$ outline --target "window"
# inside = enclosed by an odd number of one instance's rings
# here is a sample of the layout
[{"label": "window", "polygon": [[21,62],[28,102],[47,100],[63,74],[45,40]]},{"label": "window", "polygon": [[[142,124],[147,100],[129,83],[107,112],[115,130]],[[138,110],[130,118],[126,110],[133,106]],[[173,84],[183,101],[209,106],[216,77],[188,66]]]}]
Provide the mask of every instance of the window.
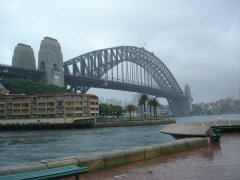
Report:
[{"label": "window", "polygon": [[22,106],[24,108],[28,108],[29,106],[29,104],[27,103],[23,103]]},{"label": "window", "polygon": [[71,106],[74,105],[74,102],[65,102],[66,107],[67,106]]},{"label": "window", "polygon": [[82,108],[80,107],[76,108],[75,107],[75,111],[82,111]]},{"label": "window", "polygon": [[57,64],[55,62],[53,65],[53,70],[56,71],[57,71],[58,67],[57,69]]},{"label": "window", "polygon": [[78,95],[74,97],[76,98],[75,99],[79,100],[83,98],[79,95]]},{"label": "window", "polygon": [[64,100],[64,96],[58,96],[55,98],[59,101],[60,101]]},{"label": "window", "polygon": [[41,61],[40,64],[40,70],[45,70],[45,62]]},{"label": "window", "polygon": [[77,101],[76,103],[75,101],[75,105],[82,105],[82,102],[81,101]]}]

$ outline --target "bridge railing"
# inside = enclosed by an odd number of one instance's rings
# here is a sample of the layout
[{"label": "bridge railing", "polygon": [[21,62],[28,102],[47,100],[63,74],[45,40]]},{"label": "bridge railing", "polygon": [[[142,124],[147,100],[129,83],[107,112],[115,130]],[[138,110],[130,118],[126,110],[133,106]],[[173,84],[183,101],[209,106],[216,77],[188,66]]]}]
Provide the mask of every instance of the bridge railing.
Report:
[{"label": "bridge railing", "polygon": [[99,79],[104,80],[116,82],[131,84],[139,85],[142,86],[149,87],[149,86],[153,88],[159,88],[159,87],[156,83],[156,85],[145,83],[147,82],[140,82],[136,81],[128,80],[117,78],[110,78],[106,77],[102,77]]}]

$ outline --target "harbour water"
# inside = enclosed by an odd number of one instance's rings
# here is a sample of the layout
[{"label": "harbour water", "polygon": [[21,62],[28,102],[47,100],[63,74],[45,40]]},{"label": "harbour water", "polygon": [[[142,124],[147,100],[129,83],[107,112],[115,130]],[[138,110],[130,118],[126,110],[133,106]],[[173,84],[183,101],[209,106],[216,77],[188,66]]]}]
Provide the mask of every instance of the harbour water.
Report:
[{"label": "harbour water", "polygon": [[[45,159],[48,159],[60,157],[73,156],[116,149],[124,149],[139,146],[144,146],[152,144],[168,142],[175,140],[169,135],[160,133],[160,129],[167,125],[146,125],[144,126],[137,126],[119,127],[103,128],[79,130],[61,130],[39,131],[24,131],[4,132],[0,132],[0,166],[4,166],[37,161]],[[180,117],[176,118],[177,123],[218,120],[218,115],[213,115],[211,116],[198,116]],[[221,115],[222,120],[240,120],[240,114],[228,114],[226,115]]]}]

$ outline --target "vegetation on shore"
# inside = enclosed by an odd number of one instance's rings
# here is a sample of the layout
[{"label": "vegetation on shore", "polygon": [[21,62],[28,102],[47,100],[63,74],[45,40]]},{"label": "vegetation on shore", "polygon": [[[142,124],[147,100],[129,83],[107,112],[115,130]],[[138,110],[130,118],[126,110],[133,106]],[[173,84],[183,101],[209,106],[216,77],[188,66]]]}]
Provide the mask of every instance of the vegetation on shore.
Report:
[{"label": "vegetation on shore", "polygon": [[130,119],[132,116],[132,112],[133,114],[136,110],[137,109],[136,106],[135,106],[131,104],[130,104],[125,107],[125,108],[128,113],[129,111]]},{"label": "vegetation on shore", "polygon": [[157,115],[157,107],[161,106],[160,105],[160,104],[156,97],[152,98],[148,98],[150,97],[146,94],[142,94],[140,97],[139,102],[140,107],[141,105],[141,109],[142,117],[146,117],[146,103],[149,107],[150,115],[151,118],[152,116],[152,106],[153,108],[153,116],[156,117]]},{"label": "vegetation on shore", "polygon": [[[99,115],[103,117],[115,117],[117,118],[123,116],[123,114],[127,112],[129,115],[130,119],[136,115],[135,113],[137,112],[137,108],[135,105],[131,104],[126,105],[124,108],[120,106],[109,104],[104,103],[100,103],[99,106]],[[145,94],[142,94],[139,99],[138,101],[139,105],[141,108],[141,117],[143,118],[147,118],[147,117],[151,118],[153,117],[157,117],[157,107],[161,106],[160,105],[160,104],[156,97],[152,98],[149,98],[149,96]],[[148,112],[146,111],[149,106],[149,110]],[[153,114],[152,112],[153,110]]]},{"label": "vegetation on shore", "polygon": [[107,117],[109,116],[113,117],[111,116],[119,117],[123,115],[124,111],[122,107],[117,105],[108,104],[104,103],[100,103],[99,106],[99,115],[105,117],[103,116]]},{"label": "vegetation on shore", "polygon": [[12,80],[0,80],[0,81],[4,86],[4,87],[10,91],[10,94],[22,94],[31,95],[47,93],[61,93],[68,92],[63,88],[59,87],[55,85],[45,85],[41,83],[32,81],[30,80],[14,79],[10,79]]}]

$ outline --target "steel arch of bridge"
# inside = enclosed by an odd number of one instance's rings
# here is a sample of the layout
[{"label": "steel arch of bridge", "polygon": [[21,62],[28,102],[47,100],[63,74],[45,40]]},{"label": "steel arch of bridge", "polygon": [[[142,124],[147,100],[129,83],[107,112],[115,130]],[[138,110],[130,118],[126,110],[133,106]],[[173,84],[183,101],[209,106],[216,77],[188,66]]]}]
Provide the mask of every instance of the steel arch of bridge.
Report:
[{"label": "steel arch of bridge", "polygon": [[[90,79],[101,80],[101,77],[115,66],[126,61],[134,63],[141,67],[149,73],[156,82],[158,86],[159,94],[156,96],[166,98],[169,104],[173,111],[177,114],[183,114],[185,110],[184,110],[186,98],[183,93],[183,92],[172,74],[163,62],[152,53],[147,51],[143,48],[141,48],[130,46],[118,46],[120,47],[115,47],[98,50],[81,55],[65,62],[64,61],[65,84],[66,86],[69,85],[76,90],[80,90],[84,93],[91,87],[95,87],[89,83],[84,83],[84,78],[86,82]],[[77,79],[81,79],[81,81],[77,81]],[[157,95],[155,93],[151,95]]]}]

